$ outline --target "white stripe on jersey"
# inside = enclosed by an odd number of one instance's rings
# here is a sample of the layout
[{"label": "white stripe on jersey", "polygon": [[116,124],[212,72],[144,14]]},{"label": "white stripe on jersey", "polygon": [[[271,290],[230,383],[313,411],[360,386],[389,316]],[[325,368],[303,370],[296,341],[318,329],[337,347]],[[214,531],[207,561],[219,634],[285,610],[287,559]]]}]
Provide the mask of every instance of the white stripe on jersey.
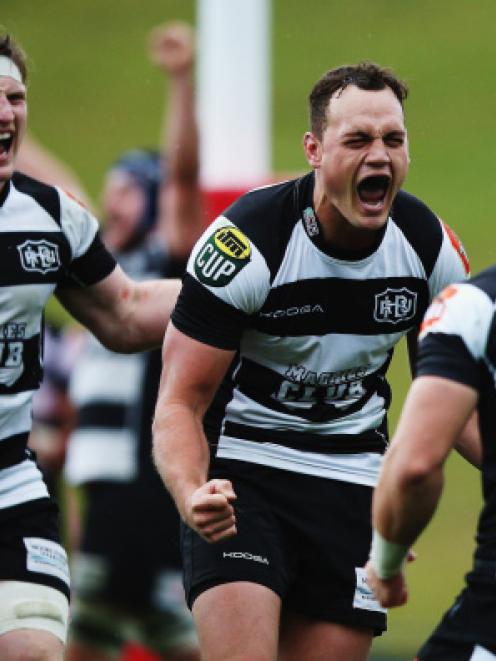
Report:
[{"label": "white stripe on jersey", "polygon": [[85,352],[75,365],[70,383],[70,395],[76,406],[79,407],[90,402],[114,402],[126,405],[134,403],[141,387],[144,362],[139,354],[122,355],[113,353],[105,349],[102,345],[96,346],[96,340],[93,340],[90,352]]},{"label": "white stripe on jersey", "polygon": [[375,486],[382,461],[382,455],[375,453],[337,454],[331,455],[316,453],[306,453],[290,448],[270,443],[262,443],[227,437],[220,435],[216,456],[220,458],[245,461],[314,476],[344,481],[371,487]]},{"label": "white stripe on jersey", "polygon": [[389,222],[383,239],[377,250],[363,259],[354,261],[342,260],[322,252],[308,237],[301,223],[296,223],[286,249],[285,257],[272,283],[272,288],[302,279],[328,278],[332,272],[332,278],[344,278],[352,280],[365,280],[373,278],[384,278],[386,274],[393,274],[397,277],[406,276],[411,276],[425,279],[426,275],[423,266],[411,244],[405,240],[401,231],[394,222]]},{"label": "white stripe on jersey", "polygon": [[0,232],[38,232],[42,233],[47,232],[56,232],[60,231],[60,227],[52,216],[42,207],[34,202],[31,196],[17,190],[11,181],[12,189],[4,203],[0,208]]},{"label": "white stripe on jersey", "polygon": [[45,498],[49,496],[46,485],[43,481],[41,473],[32,460],[29,459],[10,467],[0,470],[0,509],[2,509],[40,498]]},{"label": "white stripe on jersey", "polygon": [[[291,414],[270,410],[247,397],[238,390],[234,390],[232,399],[226,410],[225,421],[271,430],[278,430],[282,429],[310,434],[321,434],[325,445],[325,435],[330,434],[358,434],[371,429],[376,429],[382,422],[384,415],[384,399],[374,394],[361,409],[340,419],[320,423],[308,421],[298,417],[297,413]],[[245,460],[249,460],[248,455]]]},{"label": "white stripe on jersey", "polygon": [[34,391],[25,391],[11,395],[4,395],[0,397],[0,439],[7,438],[22,433],[28,432],[31,428],[32,423],[31,408]]},{"label": "white stripe on jersey", "polygon": [[128,481],[135,477],[138,465],[136,454],[137,450],[137,439],[131,430],[102,428],[91,427],[78,429],[72,433],[68,447],[65,468],[65,476],[70,483],[76,485],[93,480]]}]

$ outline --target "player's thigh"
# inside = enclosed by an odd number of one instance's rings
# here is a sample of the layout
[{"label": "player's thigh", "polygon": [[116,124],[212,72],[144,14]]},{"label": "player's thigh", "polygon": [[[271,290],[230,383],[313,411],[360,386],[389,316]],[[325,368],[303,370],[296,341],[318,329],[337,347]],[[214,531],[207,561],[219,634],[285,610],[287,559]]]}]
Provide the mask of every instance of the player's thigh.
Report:
[{"label": "player's thigh", "polygon": [[63,644],[58,638],[48,632],[34,629],[25,629],[19,630],[11,631],[0,636],[0,658],[3,661],[22,661],[26,659],[30,661],[63,661],[64,655]]},{"label": "player's thigh", "polygon": [[368,658],[373,636],[372,629],[358,629],[331,622],[318,621],[295,614],[286,612],[282,618],[279,648],[280,652],[279,661],[327,661],[331,659],[335,661],[364,661]]},{"label": "player's thigh", "polygon": [[193,614],[199,637],[202,661],[275,661],[277,656],[281,601],[277,594],[265,586],[248,582],[233,582],[215,586],[201,593],[194,602]]}]

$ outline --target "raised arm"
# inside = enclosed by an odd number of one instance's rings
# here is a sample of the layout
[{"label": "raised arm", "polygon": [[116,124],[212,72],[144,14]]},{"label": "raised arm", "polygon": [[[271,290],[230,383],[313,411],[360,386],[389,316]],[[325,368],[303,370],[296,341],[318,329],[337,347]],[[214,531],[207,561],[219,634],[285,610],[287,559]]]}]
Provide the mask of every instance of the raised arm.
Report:
[{"label": "raised arm", "polygon": [[209,450],[202,426],[203,417],[221,381],[233,359],[235,352],[216,348],[187,337],[171,324],[168,329],[164,343],[163,358],[163,371],[153,427],[154,459],[160,475],[173,498],[183,520],[209,542],[216,542],[231,536],[236,533],[234,513],[231,503],[235,498],[231,483],[226,480],[208,480]]},{"label": "raised arm", "polygon": [[130,279],[118,265],[105,279],[91,286],[57,290],[57,296],[66,309],[79,321],[83,324],[108,348],[114,351],[126,353],[148,349],[160,345],[180,288],[180,281],[175,279],[137,282]]},{"label": "raised arm", "polygon": [[166,176],[160,192],[159,213],[159,229],[171,254],[178,259],[186,259],[204,227],[203,213],[199,181],[199,146],[195,107],[193,76],[194,60],[194,32],[189,24],[176,22],[157,27],[152,31],[149,41],[150,60],[162,70],[168,79],[168,92],[161,137],[162,151],[166,156]]}]

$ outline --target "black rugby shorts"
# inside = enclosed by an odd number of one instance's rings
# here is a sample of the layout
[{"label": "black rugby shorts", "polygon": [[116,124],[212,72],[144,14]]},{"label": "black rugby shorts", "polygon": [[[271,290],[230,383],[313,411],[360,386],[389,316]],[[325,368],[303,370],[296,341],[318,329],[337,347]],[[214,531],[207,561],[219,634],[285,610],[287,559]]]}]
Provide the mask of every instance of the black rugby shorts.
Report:
[{"label": "black rugby shorts", "polygon": [[57,505],[50,498],[42,498],[5,509],[0,512],[0,580],[25,581],[54,588],[60,591],[69,599],[69,573],[66,554],[60,543]]},{"label": "black rugby shorts", "polygon": [[190,607],[199,594],[213,586],[231,581],[249,581],[267,586],[281,597],[284,608],[318,620],[332,621],[359,628],[372,628],[377,636],[386,629],[386,615],[373,598],[365,581],[364,566],[368,558],[371,535],[370,517],[372,489],[365,486],[310,476],[239,461],[216,460],[210,477],[231,479],[238,499],[234,503],[237,520],[237,536],[218,544],[209,544],[189,528],[182,525],[182,549],[187,599]]}]

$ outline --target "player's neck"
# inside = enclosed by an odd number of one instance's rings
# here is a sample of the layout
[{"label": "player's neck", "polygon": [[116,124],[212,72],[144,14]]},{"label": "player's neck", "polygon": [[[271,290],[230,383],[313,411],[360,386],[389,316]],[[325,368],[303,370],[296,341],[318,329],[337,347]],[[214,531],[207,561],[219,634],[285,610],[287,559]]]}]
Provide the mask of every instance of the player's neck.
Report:
[{"label": "player's neck", "polygon": [[380,242],[384,233],[384,228],[373,230],[356,227],[347,219],[332,205],[320,205],[316,204],[315,211],[321,226],[323,243],[336,248],[342,251],[351,253],[355,252],[360,253],[375,249]]}]

